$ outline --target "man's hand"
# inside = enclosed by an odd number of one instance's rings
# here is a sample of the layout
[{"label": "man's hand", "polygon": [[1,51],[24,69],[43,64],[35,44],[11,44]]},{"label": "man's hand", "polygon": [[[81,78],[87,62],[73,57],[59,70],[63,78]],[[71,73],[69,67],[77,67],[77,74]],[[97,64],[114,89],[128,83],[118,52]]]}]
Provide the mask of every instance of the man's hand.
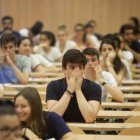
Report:
[{"label": "man's hand", "polygon": [[66,73],[66,79],[68,87],[66,88],[72,93],[74,93],[76,85],[76,81],[78,73],[78,69],[77,68],[73,70],[70,76],[69,77]]},{"label": "man's hand", "polygon": [[80,90],[81,90],[83,79],[83,70],[78,69],[77,72],[78,72],[76,80],[76,85],[75,92],[79,91]]}]

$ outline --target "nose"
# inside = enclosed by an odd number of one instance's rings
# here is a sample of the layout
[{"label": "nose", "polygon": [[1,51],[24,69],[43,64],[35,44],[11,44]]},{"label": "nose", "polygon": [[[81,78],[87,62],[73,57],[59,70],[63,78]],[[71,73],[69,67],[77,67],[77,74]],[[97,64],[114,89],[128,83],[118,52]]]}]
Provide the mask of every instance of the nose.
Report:
[{"label": "nose", "polygon": [[17,107],[16,110],[18,114],[22,112],[21,107]]},{"label": "nose", "polygon": [[92,61],[88,61],[88,66],[93,66],[93,62]]}]

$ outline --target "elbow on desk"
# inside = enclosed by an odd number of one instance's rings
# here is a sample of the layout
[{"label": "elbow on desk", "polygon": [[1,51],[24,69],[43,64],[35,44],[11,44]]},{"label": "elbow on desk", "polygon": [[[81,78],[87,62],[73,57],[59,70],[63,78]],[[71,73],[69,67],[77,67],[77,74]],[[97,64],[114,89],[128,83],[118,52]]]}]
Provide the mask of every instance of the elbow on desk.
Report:
[{"label": "elbow on desk", "polygon": [[96,120],[96,116],[93,116],[92,115],[88,116],[86,119],[85,117],[85,122],[88,123],[92,123]]}]

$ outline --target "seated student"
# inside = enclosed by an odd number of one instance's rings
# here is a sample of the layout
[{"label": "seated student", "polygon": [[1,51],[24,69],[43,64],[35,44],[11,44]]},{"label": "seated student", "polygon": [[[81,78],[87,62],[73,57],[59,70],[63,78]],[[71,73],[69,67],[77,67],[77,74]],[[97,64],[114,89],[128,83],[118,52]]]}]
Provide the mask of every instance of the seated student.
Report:
[{"label": "seated student", "polygon": [[16,47],[17,43],[16,37],[13,34],[9,33],[3,33],[0,39],[0,44],[1,48],[0,49],[2,56],[2,61],[0,63],[0,68],[2,79],[1,78],[0,83],[17,83],[26,84],[28,83],[28,79],[29,73],[31,70],[31,63],[29,58],[25,56],[20,55],[16,55],[15,52]]},{"label": "seated student", "polygon": [[62,54],[61,53],[58,48],[54,47],[56,42],[55,36],[52,32],[48,31],[44,31],[40,33],[39,44],[39,45],[34,47],[33,50],[35,53],[38,53],[44,56],[47,60],[51,62],[55,62],[60,60]]},{"label": "seated student", "polygon": [[62,60],[62,64],[63,70],[65,74],[65,78],[50,82],[47,87],[46,97],[47,107],[49,111],[58,113],[59,115],[63,117],[66,122],[86,122],[90,123],[94,121],[95,121],[99,108],[101,99],[101,89],[99,85],[94,82],[84,79],[83,76],[84,68],[87,62],[85,57],[79,50],[75,49],[69,49],[64,55]]},{"label": "seated student", "polygon": [[113,39],[107,38],[105,38],[101,43],[100,49],[101,59],[101,65],[103,69],[104,70],[105,70],[111,73],[115,79],[118,85],[120,85],[124,79],[131,79],[131,75],[129,63],[128,65],[127,61],[120,59],[119,55],[118,54],[118,47],[116,43]]},{"label": "seated student", "polygon": [[[21,37],[18,42],[18,52],[19,54],[24,55],[30,58],[31,62],[31,67],[33,72],[41,72],[45,73],[46,71],[57,71],[57,68],[53,66],[53,64],[44,58],[42,55],[38,54],[32,54],[32,45],[31,40],[27,37]],[[32,75],[36,75],[32,73],[31,75],[34,76]],[[47,74],[43,75],[45,76]]]},{"label": "seated student", "polygon": [[17,114],[14,108],[14,106],[12,102],[8,100],[0,100],[0,140],[24,140],[20,137],[22,137],[21,127],[20,126],[20,122],[18,118]]},{"label": "seated student", "polygon": [[123,102],[124,98],[124,96],[121,90],[119,89],[115,80],[111,73],[108,72],[103,70],[102,69],[100,65],[99,59],[99,55],[98,51],[94,48],[85,48],[87,49],[83,50],[83,54],[86,56],[87,62],[85,69],[84,75],[86,79],[88,79],[92,81],[94,81],[98,83],[102,86],[102,101],[105,102],[106,102],[108,98],[107,97],[107,93],[109,93],[112,97],[114,99],[118,101],[119,102]]},{"label": "seated student", "polygon": [[26,128],[29,128],[33,132],[40,138],[44,140],[48,139],[49,138],[54,138],[58,140],[62,139],[65,140],[73,140],[76,138],[66,125],[62,118],[55,113],[48,112],[44,111],[42,111],[42,105],[40,97],[38,92],[35,88],[29,87],[26,88],[22,89],[15,97],[14,101],[16,110],[18,114],[19,118],[20,122],[21,120],[22,125],[25,129],[25,136],[26,134]]},{"label": "seated student", "polygon": [[58,41],[57,41],[55,46],[58,48],[62,55],[62,57],[67,50],[76,48],[76,44],[77,45],[74,41],[68,39],[68,34],[66,30],[67,29],[59,29],[58,32]]}]

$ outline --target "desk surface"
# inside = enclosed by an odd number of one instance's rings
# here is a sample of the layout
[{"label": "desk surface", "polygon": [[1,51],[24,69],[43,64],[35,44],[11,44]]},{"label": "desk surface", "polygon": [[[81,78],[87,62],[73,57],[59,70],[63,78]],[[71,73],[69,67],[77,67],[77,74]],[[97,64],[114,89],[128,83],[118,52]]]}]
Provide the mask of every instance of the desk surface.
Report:
[{"label": "desk surface", "polygon": [[76,134],[77,139],[80,140],[140,140],[140,136],[129,136],[115,135],[90,135],[80,134]]},{"label": "desk surface", "polygon": [[103,110],[99,110],[98,115],[97,113],[97,118],[127,118],[135,116],[140,116],[140,111],[112,111],[108,110],[108,111]]},{"label": "desk surface", "polygon": [[121,103],[115,102],[104,102],[106,103],[102,103],[101,106],[104,108],[133,108],[139,106],[140,106],[140,102],[125,102]]},{"label": "desk surface", "polygon": [[124,129],[129,128],[140,127],[140,123],[95,123],[91,124],[83,123],[68,123],[67,122],[68,126],[72,126],[80,128],[83,130],[95,130],[97,131],[106,130],[110,131],[108,130],[113,131],[120,131]]}]

